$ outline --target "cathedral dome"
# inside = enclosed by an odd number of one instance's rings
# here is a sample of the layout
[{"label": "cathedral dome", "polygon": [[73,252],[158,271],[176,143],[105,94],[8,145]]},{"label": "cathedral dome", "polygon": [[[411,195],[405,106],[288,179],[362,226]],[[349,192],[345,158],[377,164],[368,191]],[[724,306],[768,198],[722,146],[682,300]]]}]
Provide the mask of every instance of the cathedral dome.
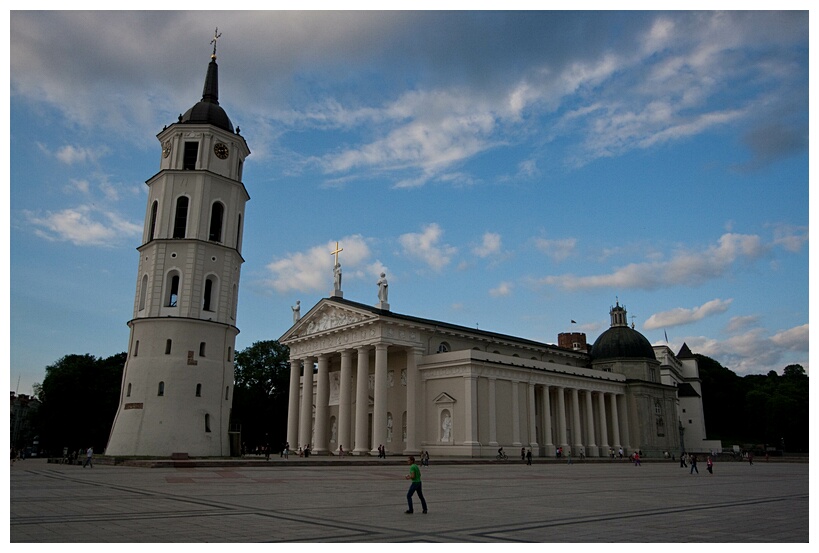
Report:
[{"label": "cathedral dome", "polygon": [[618,304],[610,310],[611,320],[611,327],[598,337],[594,343],[590,354],[592,362],[611,359],[626,358],[634,359],[635,358],[657,360],[653,348],[648,340],[639,332],[628,326],[626,309]]},{"label": "cathedral dome", "polygon": [[202,99],[179,118],[179,123],[209,124],[230,132],[234,132],[233,126],[224,109],[219,105],[218,98],[218,67],[215,60],[215,52],[209,64],[204,86]]},{"label": "cathedral dome", "polygon": [[639,332],[627,326],[614,326],[605,331],[594,343],[590,354],[592,361],[621,358],[644,358],[656,360],[653,348],[648,340]]}]

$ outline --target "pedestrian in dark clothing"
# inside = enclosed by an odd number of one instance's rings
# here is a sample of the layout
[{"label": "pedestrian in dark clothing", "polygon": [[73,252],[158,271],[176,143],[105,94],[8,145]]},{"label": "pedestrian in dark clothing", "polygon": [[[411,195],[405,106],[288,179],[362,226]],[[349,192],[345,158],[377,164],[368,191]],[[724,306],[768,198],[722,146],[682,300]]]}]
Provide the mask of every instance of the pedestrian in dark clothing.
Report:
[{"label": "pedestrian in dark clothing", "polygon": [[532,463],[532,454],[531,449],[529,449],[526,454],[527,465],[531,465]]},{"label": "pedestrian in dark clothing", "polygon": [[690,461],[691,468],[690,469],[690,474],[692,474],[696,471],[698,475],[697,460],[697,456],[692,454]]}]

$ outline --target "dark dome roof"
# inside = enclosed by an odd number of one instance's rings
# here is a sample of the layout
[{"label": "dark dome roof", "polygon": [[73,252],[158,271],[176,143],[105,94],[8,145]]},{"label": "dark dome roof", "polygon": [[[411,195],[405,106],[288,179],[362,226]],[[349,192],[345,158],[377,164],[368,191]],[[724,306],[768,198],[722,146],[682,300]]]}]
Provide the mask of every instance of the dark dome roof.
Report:
[{"label": "dark dome roof", "polygon": [[215,60],[215,52],[209,64],[204,86],[202,99],[179,118],[179,123],[209,124],[230,132],[234,132],[233,126],[224,109],[219,105],[218,98],[218,67]]},{"label": "dark dome roof", "polygon": [[656,360],[653,348],[648,340],[639,332],[627,326],[613,326],[601,334],[593,344],[590,356],[592,361],[621,358],[640,358]]},{"label": "dark dome roof", "polygon": [[234,132],[233,126],[224,109],[216,103],[208,101],[200,101],[187,111],[178,122],[183,123],[189,123],[210,124],[230,132]]}]

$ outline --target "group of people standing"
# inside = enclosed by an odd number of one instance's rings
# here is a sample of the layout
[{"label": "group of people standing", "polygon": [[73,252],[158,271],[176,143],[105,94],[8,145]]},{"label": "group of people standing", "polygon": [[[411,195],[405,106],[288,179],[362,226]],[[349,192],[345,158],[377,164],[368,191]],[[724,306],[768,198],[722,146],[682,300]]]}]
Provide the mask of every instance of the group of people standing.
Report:
[{"label": "group of people standing", "polygon": [[[699,473],[697,465],[698,461],[697,455],[694,453],[687,455],[683,452],[680,456],[680,468],[687,468],[690,466],[689,474]],[[706,461],[706,468],[709,474],[713,474],[713,458],[709,455]],[[688,459],[688,463],[686,463],[686,456]]]}]

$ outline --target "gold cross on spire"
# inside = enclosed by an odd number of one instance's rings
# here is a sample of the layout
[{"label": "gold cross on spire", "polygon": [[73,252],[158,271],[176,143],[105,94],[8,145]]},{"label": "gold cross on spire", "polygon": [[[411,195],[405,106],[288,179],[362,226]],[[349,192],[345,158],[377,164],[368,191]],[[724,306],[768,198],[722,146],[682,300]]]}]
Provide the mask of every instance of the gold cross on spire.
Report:
[{"label": "gold cross on spire", "polygon": [[221,33],[218,33],[218,26],[215,30],[214,37],[209,43],[213,44],[213,48],[212,59],[216,59],[216,47],[218,39],[221,37]]},{"label": "gold cross on spire", "polygon": [[343,248],[339,248],[339,244],[340,243],[336,242],[336,249],[330,253],[332,254],[330,255],[335,255],[335,265],[338,265],[338,255],[342,250],[343,252]]}]

